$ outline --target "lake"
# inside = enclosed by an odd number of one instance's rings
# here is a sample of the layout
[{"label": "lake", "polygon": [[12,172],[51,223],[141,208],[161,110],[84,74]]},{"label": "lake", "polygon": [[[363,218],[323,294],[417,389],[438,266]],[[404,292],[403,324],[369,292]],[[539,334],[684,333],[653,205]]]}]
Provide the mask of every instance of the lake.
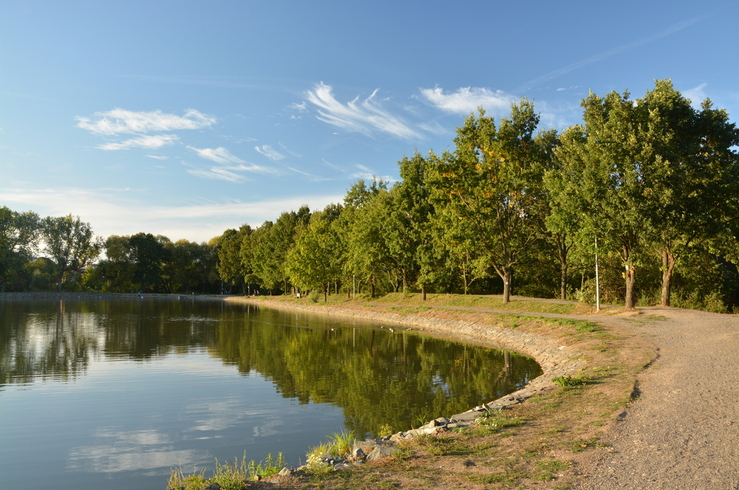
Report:
[{"label": "lake", "polygon": [[243,456],[260,461],[268,454],[283,453],[290,467],[304,462],[307,450],[335,432],[352,431],[360,438],[374,436],[388,424],[395,432],[416,427],[436,417],[452,415],[517,390],[542,372],[533,359],[504,351],[443,340],[404,331],[402,327],[359,321],[269,309],[252,305],[183,297],[161,298],[146,296],[139,298],[0,300],[0,477],[4,488],[27,489],[50,486],[54,488],[163,489],[172,467],[181,466],[185,472],[213,465],[215,457],[221,462]]}]

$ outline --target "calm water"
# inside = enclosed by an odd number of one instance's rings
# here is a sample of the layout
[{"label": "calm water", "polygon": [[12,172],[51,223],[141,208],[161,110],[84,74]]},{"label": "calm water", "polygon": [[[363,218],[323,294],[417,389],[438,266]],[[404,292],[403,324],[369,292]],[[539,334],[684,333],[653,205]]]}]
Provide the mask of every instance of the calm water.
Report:
[{"label": "calm water", "polygon": [[259,462],[269,453],[283,452],[289,464],[298,465],[309,448],[335,432],[351,430],[361,437],[374,436],[387,423],[397,432],[439,416],[449,416],[518,389],[542,372],[533,360],[511,353],[425,337],[376,324],[201,300],[145,299],[0,301],[0,476],[4,487],[20,490],[50,485],[54,488],[163,489],[171,468],[180,465],[187,472],[244,455]]}]

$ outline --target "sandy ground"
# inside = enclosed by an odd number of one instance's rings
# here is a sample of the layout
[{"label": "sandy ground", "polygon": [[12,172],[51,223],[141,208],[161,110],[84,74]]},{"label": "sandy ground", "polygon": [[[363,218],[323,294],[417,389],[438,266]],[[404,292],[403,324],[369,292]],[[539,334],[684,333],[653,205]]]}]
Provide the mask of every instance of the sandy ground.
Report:
[{"label": "sandy ground", "polygon": [[623,420],[615,426],[610,448],[599,448],[590,454],[580,467],[588,476],[580,480],[578,488],[611,490],[638,489],[739,490],[739,317],[667,308],[642,308],[643,314],[664,317],[661,321],[642,322],[638,320],[614,319],[605,321],[617,323],[651,339],[658,349],[658,358],[639,377],[639,397],[622,416]]}]

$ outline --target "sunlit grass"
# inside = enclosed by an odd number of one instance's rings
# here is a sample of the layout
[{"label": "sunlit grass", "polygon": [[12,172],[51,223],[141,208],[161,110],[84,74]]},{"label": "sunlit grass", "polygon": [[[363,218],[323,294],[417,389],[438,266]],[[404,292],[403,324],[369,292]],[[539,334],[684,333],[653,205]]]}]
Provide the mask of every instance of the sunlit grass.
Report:
[{"label": "sunlit grass", "polygon": [[258,477],[265,478],[276,474],[286,465],[282,452],[275,458],[270,454],[260,463],[246,459],[246,451],[242,458],[234,458],[234,461],[221,463],[216,459],[212,478],[205,478],[206,469],[186,475],[179,466],[171,471],[166,490],[199,490],[207,485],[216,484],[223,490],[242,490],[248,480]]}]

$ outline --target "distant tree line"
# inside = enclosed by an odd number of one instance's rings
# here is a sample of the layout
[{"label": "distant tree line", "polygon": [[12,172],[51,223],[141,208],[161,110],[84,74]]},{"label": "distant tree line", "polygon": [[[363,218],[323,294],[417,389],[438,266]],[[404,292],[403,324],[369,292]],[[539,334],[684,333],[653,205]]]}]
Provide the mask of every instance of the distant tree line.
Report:
[{"label": "distant tree line", "polygon": [[[113,235],[104,240],[94,236],[90,225],[73,216],[41,218],[34,212],[18,213],[4,206],[0,210],[0,292],[13,291],[39,291],[162,292],[168,293],[181,292],[214,293],[220,292],[220,279],[216,270],[217,253],[215,243],[199,244],[183,240],[172,242],[166,237],[140,233],[130,236]],[[97,260],[103,251],[106,256],[101,260]]]},{"label": "distant tree line", "polygon": [[[725,110],[713,108],[708,99],[697,109],[667,80],[660,80],[640,99],[613,92],[603,97],[591,94],[582,101],[583,123],[562,130],[540,129],[533,103],[525,98],[512,105],[510,116],[496,121],[480,109],[459,127],[451,149],[401,158],[399,182],[358,180],[347,192],[344,201],[312,213],[306,206],[254,228],[246,224],[200,245],[141,233],[130,237],[111,236],[103,243],[84,238],[89,226],[72,217],[39,219],[32,213],[15,213],[3,207],[1,274],[4,287],[34,289],[33,275],[42,269],[31,244],[40,236],[49,276],[60,289],[68,276],[77,274],[76,287],[110,291],[135,290],[215,292],[222,288],[231,293],[318,291],[322,294],[379,294],[391,291],[446,292],[502,294],[507,302],[514,290],[523,295],[591,300],[594,295],[594,261],[597,254],[600,266],[600,293],[603,301],[697,307],[722,310],[739,302],[737,227],[739,220],[739,132]],[[52,252],[50,246],[56,233],[50,222],[62,219],[88,245]],[[79,273],[103,249],[107,258]]]}]

